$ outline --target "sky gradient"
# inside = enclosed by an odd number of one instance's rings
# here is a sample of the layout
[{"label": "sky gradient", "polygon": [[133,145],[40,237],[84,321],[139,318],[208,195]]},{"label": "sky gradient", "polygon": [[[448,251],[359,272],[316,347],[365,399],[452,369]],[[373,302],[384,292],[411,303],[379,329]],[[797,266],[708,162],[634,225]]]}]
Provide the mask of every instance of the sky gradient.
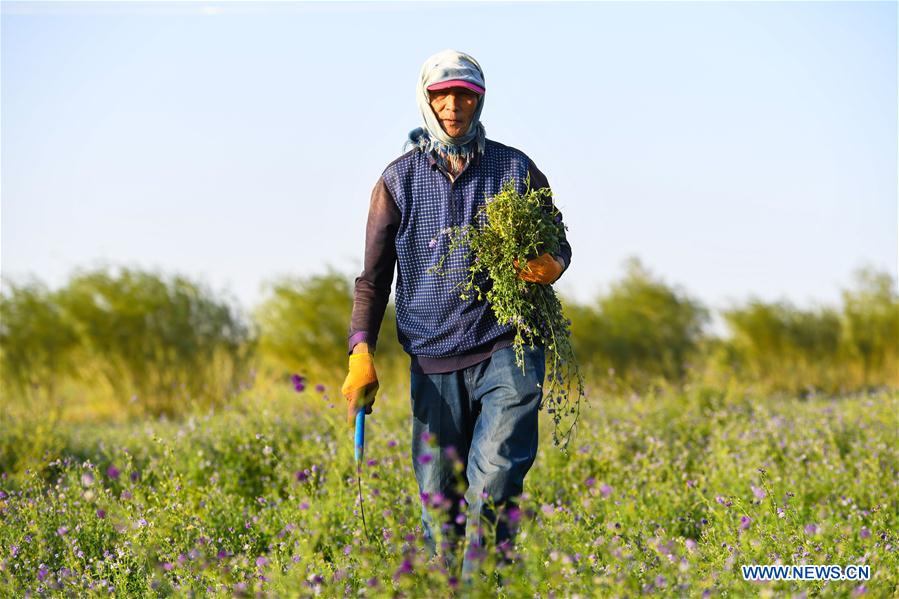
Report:
[{"label": "sky gradient", "polygon": [[264,297],[261,284],[278,276],[323,273],[330,266],[353,277],[361,270],[365,223],[371,190],[385,166],[402,153],[408,130],[421,125],[414,94],[420,64],[433,52],[452,47],[473,54],[485,69],[487,90],[482,118],[488,137],[523,150],[548,177],[569,229],[574,261],[556,288],[586,302],[621,276],[623,260],[636,255],[657,275],[716,309],[749,299],[789,300],[800,306],[837,303],[855,268],[866,265],[897,274],[897,3],[632,3],[274,4],[30,4],[2,3],[2,113],[0,247],[3,277],[21,281],[30,274],[56,288],[76,269],[108,264],[147,268],[186,275],[233,294],[248,309]]}]

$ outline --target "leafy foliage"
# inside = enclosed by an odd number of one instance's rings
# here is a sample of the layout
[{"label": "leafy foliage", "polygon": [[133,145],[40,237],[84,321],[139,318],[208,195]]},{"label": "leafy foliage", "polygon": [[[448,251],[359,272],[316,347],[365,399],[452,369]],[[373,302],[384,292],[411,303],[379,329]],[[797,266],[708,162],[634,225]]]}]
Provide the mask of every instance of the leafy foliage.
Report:
[{"label": "leafy foliage", "polygon": [[579,355],[586,356],[588,361],[599,362],[632,388],[640,389],[660,380],[676,383],[684,383],[691,360],[695,361],[709,316],[708,310],[681,290],[670,287],[654,276],[636,258],[627,261],[625,276],[611,285],[610,292],[597,298],[594,304],[575,311],[572,328]]},{"label": "leafy foliage", "polygon": [[17,395],[29,398],[44,395],[41,399],[52,401],[55,397],[56,382],[62,377],[73,375],[77,369],[72,357],[80,342],[77,330],[48,289],[38,281],[20,285],[10,283],[0,298],[0,370],[3,379],[4,395]]},{"label": "leafy foliage", "polygon": [[[173,415],[188,412],[192,403],[219,404],[258,372],[285,380],[293,373],[318,372],[334,384],[345,376],[347,326],[353,301],[351,279],[335,272],[276,282],[254,315],[256,327],[244,323],[237,309],[184,278],[168,279],[156,274],[125,270],[117,273],[100,271],[77,274],[62,288],[53,292],[37,281],[15,284],[5,279],[0,300],[0,406],[4,417],[17,410],[41,410],[46,416],[43,427],[62,417],[122,419],[144,413]],[[687,293],[662,281],[634,258],[626,263],[624,274],[592,302],[582,304],[559,297],[561,310],[570,320],[570,342],[582,378],[590,382],[586,395],[701,384],[723,389],[732,384],[752,384],[759,392],[810,395],[817,393],[843,394],[862,389],[899,388],[899,298],[894,277],[868,269],[857,271],[852,287],[843,291],[841,306],[800,309],[789,303],[754,300],[721,311],[728,333],[720,338],[706,330],[709,311]],[[383,390],[403,383],[408,377],[408,359],[397,341],[393,306],[388,304],[378,340],[378,368]],[[516,277],[507,283],[547,292]],[[489,273],[481,272],[476,281],[489,284]],[[496,276],[511,276],[510,269],[502,269]]]},{"label": "leafy foliage", "polygon": [[48,389],[68,375],[88,383],[95,389],[105,385],[126,409],[137,407],[150,414],[174,414],[191,401],[207,404],[221,403],[244,379],[254,345],[249,327],[229,303],[216,300],[211,292],[178,275],[170,279],[156,274],[124,268],[113,274],[106,269],[76,274],[63,289],[50,293],[36,287],[11,287],[2,299],[3,374],[14,390],[44,384]]},{"label": "leafy foliage", "polygon": [[842,295],[844,306],[844,333],[849,354],[861,362],[862,384],[866,387],[873,383],[874,374],[886,368],[890,369],[895,373],[899,373],[899,294],[896,289],[896,283],[889,274],[877,272],[867,267],[856,272],[856,288],[852,290],[844,290]]},{"label": "leafy foliage", "polygon": [[[509,566],[498,566],[501,550],[492,542],[488,526],[484,560],[470,590],[463,589],[458,570],[428,559],[419,527],[423,507],[438,521],[447,518],[445,501],[419,496],[408,454],[408,405],[388,404],[370,417],[361,490],[370,536],[365,535],[358,511],[352,437],[345,427],[343,410],[310,387],[299,395],[286,384],[267,393],[244,393],[232,407],[179,422],[142,422],[112,426],[62,425],[35,433],[29,422],[5,422],[0,429],[0,454],[22,437],[15,430],[55,437],[28,470],[20,463],[4,463],[0,491],[0,596],[134,596],[417,597],[448,596],[454,588],[465,596],[727,596],[895,596],[899,588],[899,510],[898,395],[891,393],[827,399],[792,400],[699,388],[687,393],[605,398],[602,410],[584,411],[573,451],[542,453],[526,478],[517,513],[497,509],[518,531]],[[740,565],[773,563],[869,564],[871,580],[744,582]]]},{"label": "leafy foliage", "polygon": [[739,379],[755,381],[769,391],[841,393],[856,389],[887,385],[899,386],[899,296],[890,275],[863,269],[856,272],[856,289],[843,291],[843,310],[824,307],[802,310],[785,301],[768,303],[755,299],[722,313],[732,333],[713,358],[709,368],[720,370],[731,369]]},{"label": "leafy foliage", "polygon": [[[515,179],[506,182],[499,193],[487,199],[476,215],[477,224],[446,228],[444,232],[450,240],[447,250],[433,266],[429,267],[428,273],[446,276],[450,271],[443,267],[447,257],[461,249],[468,265],[461,285],[461,299],[475,297],[487,301],[500,324],[514,326],[516,333],[514,344],[517,364],[523,368],[524,345],[545,347],[548,366],[542,404],[554,418],[553,441],[558,446],[564,436],[562,448],[566,449],[579,415],[581,400],[585,395],[583,382],[570,340],[570,321],[564,316],[562,304],[550,285],[530,283],[520,278],[514,264],[523,264],[544,252],[557,253],[564,235],[564,226],[551,200],[552,194],[548,188],[531,189],[529,176],[525,183],[526,193],[519,193]],[[560,425],[569,415],[573,415],[567,429],[560,435]],[[570,393],[573,383],[577,392],[576,400],[571,402]]]},{"label": "leafy foliage", "polygon": [[[347,328],[353,308],[353,290],[349,279],[334,271],[307,277],[284,277],[267,285],[267,296],[254,313],[254,320],[259,325],[261,355],[286,372],[316,372],[336,377],[345,374],[347,359]],[[391,303],[386,308],[377,344],[378,365],[399,361],[406,358],[397,340],[394,308]]]}]

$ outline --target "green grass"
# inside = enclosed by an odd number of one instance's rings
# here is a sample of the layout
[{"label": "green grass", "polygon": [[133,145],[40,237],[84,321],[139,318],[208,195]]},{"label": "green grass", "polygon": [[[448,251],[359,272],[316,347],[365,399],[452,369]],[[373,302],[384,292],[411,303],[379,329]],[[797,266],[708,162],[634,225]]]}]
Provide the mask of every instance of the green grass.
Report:
[{"label": "green grass", "polygon": [[[300,395],[289,387],[253,390],[228,409],[175,422],[40,426],[40,418],[5,422],[0,437],[3,497],[0,501],[0,594],[156,596],[197,594],[291,596],[443,596],[455,581],[435,563],[426,563],[420,541],[419,498],[411,466],[408,386],[386,390],[367,422],[367,449],[362,484],[367,530],[381,542],[365,538],[359,511],[351,430],[345,426],[343,400],[333,400],[334,386],[319,394],[311,383]],[[517,563],[501,572],[505,584],[497,591],[494,576],[478,579],[472,596],[701,596],[852,596],[893,597],[899,592],[899,475],[899,394],[799,400],[700,389],[649,397],[591,398],[567,457],[543,434],[537,462],[526,479]],[[869,582],[743,582],[741,564],[868,564],[872,572]],[[548,415],[541,414],[542,433],[552,427]],[[483,571],[494,570],[489,556]]]}]

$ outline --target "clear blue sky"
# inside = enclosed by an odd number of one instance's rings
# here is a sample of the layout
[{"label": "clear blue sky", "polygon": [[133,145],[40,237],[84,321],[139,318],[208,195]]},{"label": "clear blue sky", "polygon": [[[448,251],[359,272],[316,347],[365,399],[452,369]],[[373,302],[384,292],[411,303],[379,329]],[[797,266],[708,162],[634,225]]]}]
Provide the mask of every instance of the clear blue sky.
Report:
[{"label": "clear blue sky", "polygon": [[638,255],[652,271],[716,309],[753,297],[791,300],[800,306],[837,302],[855,267],[866,265],[897,273],[897,4],[859,3],[339,4],[30,4],[2,3],[2,275],[18,279],[31,274],[54,287],[63,284],[75,268],[108,263],[180,272],[232,293],[248,308],[261,299],[260,283],[279,275],[323,273],[328,265],[353,276],[361,270],[365,221],[372,187],[386,164],[401,153],[406,133],[421,123],[413,95],[419,68],[427,55],[452,47],[475,55],[485,70],[488,89],[482,118],[489,137],[524,150],[548,176],[568,227],[574,262],[558,286],[562,292],[586,301],[621,276],[624,258]]}]

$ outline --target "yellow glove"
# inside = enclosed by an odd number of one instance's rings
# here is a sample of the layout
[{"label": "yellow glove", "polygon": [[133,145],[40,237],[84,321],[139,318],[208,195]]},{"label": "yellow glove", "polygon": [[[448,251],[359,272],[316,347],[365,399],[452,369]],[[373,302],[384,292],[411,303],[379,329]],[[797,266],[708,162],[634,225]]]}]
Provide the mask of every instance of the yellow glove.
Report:
[{"label": "yellow glove", "polygon": [[350,427],[354,427],[357,412],[364,408],[366,414],[372,414],[372,407],[379,384],[373,361],[372,353],[357,353],[349,356],[349,371],[341,390],[348,403],[347,408],[347,422]]},{"label": "yellow glove", "polygon": [[519,278],[529,282],[544,284],[550,284],[556,281],[564,270],[564,266],[560,259],[556,258],[545,252],[536,258],[529,260],[524,270],[520,268],[517,259],[513,262],[515,267],[518,271]]}]

